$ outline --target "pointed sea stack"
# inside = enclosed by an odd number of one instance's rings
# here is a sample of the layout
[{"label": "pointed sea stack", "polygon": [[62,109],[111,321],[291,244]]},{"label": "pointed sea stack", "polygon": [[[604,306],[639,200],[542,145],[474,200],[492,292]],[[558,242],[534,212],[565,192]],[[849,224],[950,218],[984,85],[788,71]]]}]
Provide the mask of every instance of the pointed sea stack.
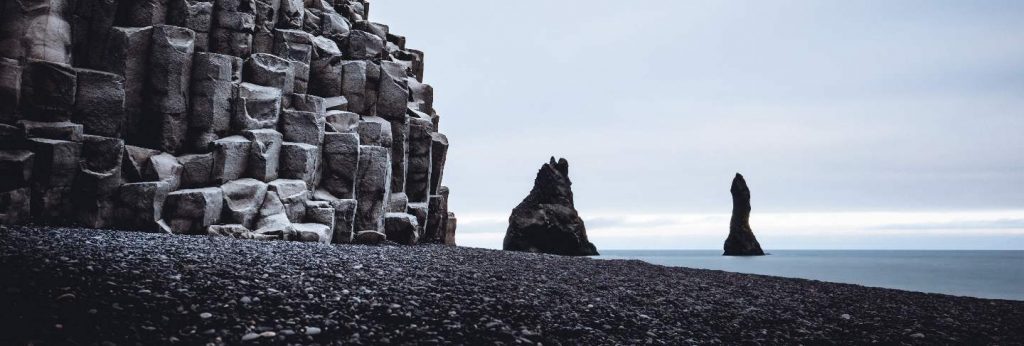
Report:
[{"label": "pointed sea stack", "polygon": [[750,191],[742,175],[737,173],[732,183],[731,192],[733,200],[733,212],[730,225],[730,232],[724,244],[724,256],[762,256],[764,253],[755,237],[749,224],[749,218],[751,209],[750,200]]},{"label": "pointed sea stack", "polygon": [[552,157],[549,163],[544,164],[539,171],[535,180],[535,184],[529,195],[514,209],[509,219],[509,225],[503,244],[503,250],[542,253],[573,256],[589,256],[598,255],[595,246],[588,240],[583,220],[579,216],[574,206],[571,182],[568,176],[568,163],[564,158],[557,161]]}]

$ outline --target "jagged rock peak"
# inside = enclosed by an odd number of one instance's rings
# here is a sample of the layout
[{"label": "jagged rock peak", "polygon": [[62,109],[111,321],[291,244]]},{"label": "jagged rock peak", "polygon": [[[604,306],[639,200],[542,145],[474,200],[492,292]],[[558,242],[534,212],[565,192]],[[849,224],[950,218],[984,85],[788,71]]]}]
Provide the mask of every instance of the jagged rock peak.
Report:
[{"label": "jagged rock peak", "polygon": [[729,256],[760,256],[764,254],[749,224],[749,218],[751,209],[750,200],[750,191],[743,176],[737,172],[734,179],[730,190],[733,198],[733,212],[730,224],[730,231],[724,245],[724,255]]},{"label": "jagged rock peak", "polygon": [[553,156],[549,162],[543,165],[538,172],[531,192],[513,211],[509,219],[509,225],[503,244],[505,250],[543,253],[563,255],[584,256],[598,255],[595,246],[588,240],[584,223],[574,206],[573,195],[571,188],[571,181],[568,176],[568,162],[563,158],[556,161]]}]

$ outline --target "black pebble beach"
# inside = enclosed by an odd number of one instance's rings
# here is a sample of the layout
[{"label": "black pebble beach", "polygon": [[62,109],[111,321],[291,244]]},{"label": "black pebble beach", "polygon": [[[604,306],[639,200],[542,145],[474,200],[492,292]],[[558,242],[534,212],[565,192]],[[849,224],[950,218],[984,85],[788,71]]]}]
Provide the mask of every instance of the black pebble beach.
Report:
[{"label": "black pebble beach", "polygon": [[659,266],[638,261],[589,259],[440,246],[370,246],[251,241],[201,236],[179,236],[58,228],[0,227],[0,344],[282,344],[422,344],[443,343],[466,344],[791,344],[1024,344],[1024,302],[968,298],[793,279]]}]

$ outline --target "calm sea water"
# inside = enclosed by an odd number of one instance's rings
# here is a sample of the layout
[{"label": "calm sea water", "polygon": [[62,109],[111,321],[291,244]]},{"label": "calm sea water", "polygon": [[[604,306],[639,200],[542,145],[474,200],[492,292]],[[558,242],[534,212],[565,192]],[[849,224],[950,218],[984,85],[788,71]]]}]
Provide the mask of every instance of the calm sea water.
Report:
[{"label": "calm sea water", "polygon": [[882,250],[787,250],[771,251],[771,255],[758,257],[731,257],[721,256],[721,250],[602,250],[600,259],[636,259],[661,265],[708,269],[856,284],[867,286],[987,298],[1024,300],[1024,251],[932,251]]}]

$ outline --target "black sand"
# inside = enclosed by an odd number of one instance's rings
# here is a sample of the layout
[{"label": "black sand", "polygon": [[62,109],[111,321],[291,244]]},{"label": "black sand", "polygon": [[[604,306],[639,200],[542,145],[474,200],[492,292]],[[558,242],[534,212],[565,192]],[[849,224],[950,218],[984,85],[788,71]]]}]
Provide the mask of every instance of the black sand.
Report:
[{"label": "black sand", "polygon": [[637,261],[610,261],[436,246],[398,247],[335,246],[282,242],[267,242],[70,229],[0,228],[0,344],[48,343],[184,344],[225,343],[459,343],[628,344],[745,343],[786,344],[807,343],[1024,344],[1024,302],[976,299],[838,284],[652,265]]}]

